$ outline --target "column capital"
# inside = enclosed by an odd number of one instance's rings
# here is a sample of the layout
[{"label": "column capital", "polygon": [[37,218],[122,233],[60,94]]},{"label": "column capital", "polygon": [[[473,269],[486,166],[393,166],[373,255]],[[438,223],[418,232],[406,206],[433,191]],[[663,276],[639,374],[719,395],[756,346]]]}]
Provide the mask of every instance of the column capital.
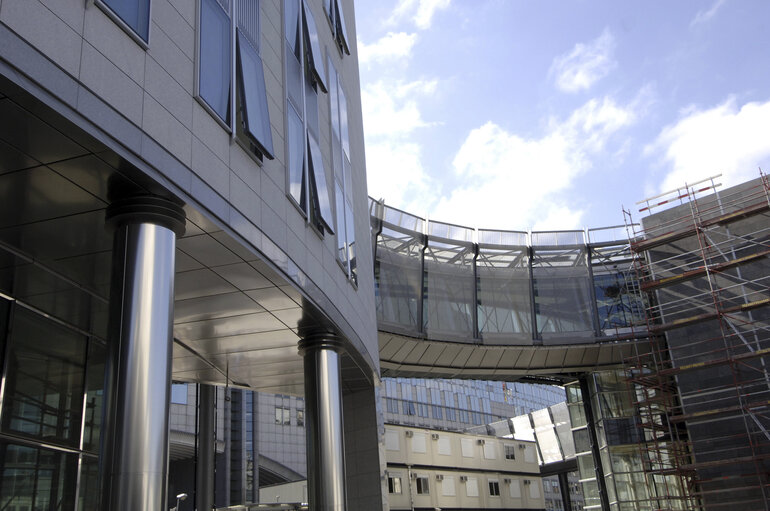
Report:
[{"label": "column capital", "polygon": [[309,334],[299,341],[298,345],[300,355],[304,356],[312,351],[324,349],[331,350],[341,354],[344,350],[344,345],[343,338],[336,334],[328,332],[318,332]]},{"label": "column capital", "polygon": [[183,235],[185,231],[186,215],[180,204],[159,196],[151,195],[136,195],[118,198],[108,206],[106,213],[106,222],[109,227],[116,228],[127,224],[149,223],[162,226],[174,232],[178,236]]}]

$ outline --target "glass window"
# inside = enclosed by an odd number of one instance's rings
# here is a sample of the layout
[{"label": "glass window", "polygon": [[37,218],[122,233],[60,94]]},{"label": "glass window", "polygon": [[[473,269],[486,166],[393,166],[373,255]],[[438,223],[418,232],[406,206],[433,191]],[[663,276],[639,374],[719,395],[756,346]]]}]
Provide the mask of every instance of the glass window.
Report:
[{"label": "glass window", "polygon": [[333,0],[335,8],[336,21],[335,26],[335,38],[339,46],[346,54],[350,55],[350,51],[348,43],[348,39],[343,9],[340,4],[341,0]]},{"label": "glass window", "polygon": [[288,120],[288,164],[289,186],[290,195],[304,211],[305,198],[304,153],[305,144],[303,143],[304,135],[304,128],[301,120],[291,104],[287,102]]},{"label": "glass window", "polygon": [[328,231],[332,233],[334,224],[331,209],[331,204],[327,182],[327,178],[319,145],[316,139],[308,132],[308,161],[310,170],[311,184],[313,188],[313,207],[314,215],[318,217],[319,224],[317,226],[321,231],[323,227],[320,223],[321,220]]},{"label": "glass window", "polygon": [[494,480],[490,480],[489,482],[488,480],[489,491],[489,495],[492,496],[500,496],[500,494],[499,481]]},{"label": "glass window", "polygon": [[505,459],[512,460],[516,459],[515,458],[515,445],[506,444],[504,445],[505,453]]},{"label": "glass window", "polygon": [[238,34],[238,73],[240,98],[242,103],[243,128],[246,133],[258,147],[259,151],[270,159],[273,159],[273,147],[266,92],[262,61],[257,52],[247,40],[246,36],[239,29]]},{"label": "glass window", "polygon": [[324,82],[325,73],[321,48],[315,21],[306,2],[303,0],[303,21],[304,33],[306,40],[306,53],[308,66],[314,81],[324,92],[328,91],[325,81]]},{"label": "glass window", "polygon": [[0,476],[0,510],[44,510],[53,509],[70,511],[75,509],[75,490],[77,482],[77,455],[39,448],[2,443],[0,447],[0,458],[2,462],[2,472]]},{"label": "glass window", "polygon": [[231,47],[230,40],[230,18],[217,0],[200,0],[200,31],[199,38],[200,42],[199,59],[199,95],[205,102],[226,124],[230,125],[230,111],[229,107]]},{"label": "glass window", "polygon": [[305,422],[304,419],[304,410],[297,410],[297,426],[304,427]]},{"label": "glass window", "polygon": [[416,478],[416,493],[419,495],[427,495],[430,493],[429,488],[429,482],[428,477],[424,476],[420,476]]},{"label": "glass window", "polygon": [[109,10],[135,32],[144,42],[148,42],[149,34],[150,4],[150,0],[100,0],[100,2],[107,6]]},{"label": "glass window", "polygon": [[396,476],[388,476],[388,490],[390,494],[402,494],[401,478]]},{"label": "glass window", "polygon": [[172,384],[171,389],[171,403],[186,405],[188,403],[187,396],[187,383],[181,383],[179,384]]},{"label": "glass window", "polygon": [[79,444],[87,343],[87,338],[22,308],[17,308],[10,340],[8,369],[6,379],[2,423],[3,430],[52,442],[75,446]]}]

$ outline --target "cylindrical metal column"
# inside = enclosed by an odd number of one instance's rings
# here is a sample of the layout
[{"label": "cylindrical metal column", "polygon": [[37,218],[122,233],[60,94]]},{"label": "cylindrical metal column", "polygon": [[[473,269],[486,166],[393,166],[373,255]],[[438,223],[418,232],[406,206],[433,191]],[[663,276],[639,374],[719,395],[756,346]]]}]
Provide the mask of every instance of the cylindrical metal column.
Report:
[{"label": "cylindrical metal column", "polygon": [[175,235],[184,231],[184,211],[176,204],[157,197],[135,197],[114,202],[107,210],[107,224],[115,228],[110,320],[109,358],[105,374],[106,403],[101,465],[102,489],[102,509],[113,511],[133,511],[139,509],[158,511],[167,509],[166,495],[168,456],[168,420],[170,389],[174,292]]},{"label": "cylindrical metal column", "polygon": [[216,419],[215,415],[216,399],[216,388],[211,385],[199,384],[197,445],[195,503],[196,509],[200,511],[210,511],[214,505],[215,479],[214,479],[216,435]]},{"label": "cylindrical metal column", "polygon": [[300,352],[304,357],[307,450],[308,495],[310,508],[316,511],[346,511],[346,505],[342,405],[340,360],[341,340],[332,335],[306,337],[300,343]]}]

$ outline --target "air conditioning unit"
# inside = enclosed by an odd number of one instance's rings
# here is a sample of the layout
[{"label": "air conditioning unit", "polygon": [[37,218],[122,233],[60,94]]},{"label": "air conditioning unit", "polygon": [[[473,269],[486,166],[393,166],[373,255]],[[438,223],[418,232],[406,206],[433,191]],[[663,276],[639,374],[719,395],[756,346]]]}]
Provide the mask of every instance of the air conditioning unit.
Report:
[{"label": "air conditioning unit", "polygon": [[415,473],[411,473],[410,477],[411,479],[415,479],[417,478],[417,474]]},{"label": "air conditioning unit", "polygon": [[408,429],[405,433],[405,436],[409,438],[412,437],[413,437],[413,431],[409,430]]},{"label": "air conditioning unit", "polygon": [[442,474],[437,474],[436,476],[436,480],[441,481],[443,481],[444,477],[444,475]]},{"label": "air conditioning unit", "polygon": [[526,449],[526,445],[522,444],[520,444],[519,443],[518,448],[522,450],[525,449]]},{"label": "air conditioning unit", "polygon": [[439,438],[439,434],[435,433],[433,433],[432,432],[431,437],[434,440],[438,440]]},{"label": "air conditioning unit", "polygon": [[463,482],[467,482],[468,478],[468,476],[460,476],[460,481]]},{"label": "air conditioning unit", "polygon": [[531,480],[527,479],[524,479],[523,482],[525,485],[529,485],[531,484]]},{"label": "air conditioning unit", "polygon": [[485,440],[483,439],[478,439],[477,441],[478,445],[483,445],[485,444]]},{"label": "air conditioning unit", "polygon": [[506,484],[509,484],[513,481],[509,478],[504,478],[503,482]]}]

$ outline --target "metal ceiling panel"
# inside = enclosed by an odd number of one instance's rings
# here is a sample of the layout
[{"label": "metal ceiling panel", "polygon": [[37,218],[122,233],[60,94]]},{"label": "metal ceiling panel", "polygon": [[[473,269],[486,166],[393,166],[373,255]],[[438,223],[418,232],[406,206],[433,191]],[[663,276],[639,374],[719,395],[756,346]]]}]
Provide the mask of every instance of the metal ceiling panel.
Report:
[{"label": "metal ceiling panel", "polygon": [[4,122],[0,124],[0,139],[4,140],[25,154],[43,163],[48,163],[81,156],[90,152],[59,131],[21,107],[10,99],[2,99],[0,103],[0,117]]},{"label": "metal ceiling panel", "polygon": [[221,294],[231,293],[237,291],[235,287],[217,275],[211,270],[204,268],[204,269],[178,273],[176,274],[175,283],[175,298],[178,300]]},{"label": "metal ceiling panel", "polygon": [[266,312],[260,312],[246,315],[178,324],[174,326],[174,335],[183,341],[227,336],[286,329],[286,327],[272,315]]},{"label": "metal ceiling panel", "polygon": [[0,207],[3,213],[0,219],[0,228],[40,222],[53,218],[68,216],[105,207],[105,203],[85,191],[46,167],[35,167],[26,170],[0,175]]},{"label": "metal ceiling panel", "polygon": [[175,301],[175,310],[174,315],[175,325],[181,325],[185,323],[203,320],[243,315],[258,312],[264,312],[263,308],[241,292],[236,292]]},{"label": "metal ceiling panel", "polygon": [[246,294],[253,299],[268,311],[296,308],[296,307],[302,305],[289,298],[281,289],[274,287],[266,288],[246,291]]},{"label": "metal ceiling panel", "polygon": [[272,287],[275,285],[252,266],[244,261],[238,263],[212,268],[213,271],[239,289],[242,290],[252,290]]},{"label": "metal ceiling panel", "polygon": [[212,338],[193,340],[184,342],[184,344],[194,351],[203,355],[224,354],[231,352],[238,352],[253,349],[264,349],[277,348],[290,345],[296,348],[299,338],[293,331],[287,329],[277,331],[263,332]]},{"label": "metal ceiling panel", "polygon": [[202,234],[195,236],[186,236],[177,240],[177,248],[186,253],[204,265],[210,267],[222,266],[242,262],[241,258],[228,249],[212,237],[207,234]]},{"label": "metal ceiling panel", "polygon": [[0,174],[11,171],[16,171],[22,169],[39,166],[41,163],[34,159],[2,140],[0,140]]}]

